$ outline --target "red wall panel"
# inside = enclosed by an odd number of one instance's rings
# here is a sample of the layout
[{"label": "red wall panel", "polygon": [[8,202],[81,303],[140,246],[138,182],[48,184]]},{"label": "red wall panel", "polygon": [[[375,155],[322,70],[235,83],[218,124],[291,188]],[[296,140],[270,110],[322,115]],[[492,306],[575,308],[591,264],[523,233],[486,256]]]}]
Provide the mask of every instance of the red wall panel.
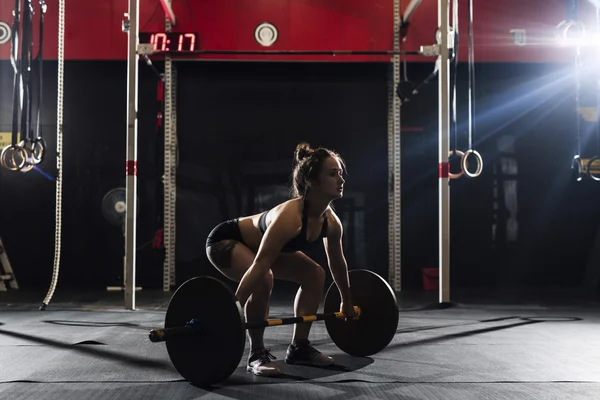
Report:
[{"label": "red wall panel", "polygon": [[[220,50],[264,50],[254,39],[254,29],[259,23],[267,21],[276,25],[279,31],[279,40],[267,50],[391,50],[393,43],[393,0],[173,0],[173,8],[178,18],[177,31],[194,31],[200,34],[202,48]],[[474,15],[475,59],[480,62],[568,62],[571,58],[554,44],[554,29],[566,16],[566,0],[505,0],[501,1],[476,1]],[[68,1],[66,9],[66,36],[65,55],[67,59],[125,59],[127,55],[127,35],[121,31],[121,22],[127,9],[127,0],[104,0],[100,1]],[[409,50],[418,50],[419,46],[433,44],[437,21],[437,0],[423,0],[413,16],[407,42]],[[164,27],[164,17],[159,0],[140,0],[140,30],[145,31],[161,31]],[[57,45],[58,0],[47,0],[48,10],[46,17],[45,58],[57,58]],[[343,56],[333,57],[268,56],[269,59],[285,60],[292,59],[330,60],[334,61],[359,60],[378,61],[390,59],[386,57]],[[462,61],[467,59],[467,0],[462,0],[460,18],[461,43],[459,55]],[[590,0],[580,0],[580,17],[592,30],[596,13]],[[13,0],[0,0],[0,20],[12,24]],[[513,43],[510,29],[526,29],[528,46],[518,46]],[[0,45],[0,59],[9,58],[10,43]],[[433,61],[424,57],[410,57],[409,60]],[[259,59],[263,57],[231,56],[230,58]],[[36,15],[34,35],[37,35],[37,22],[40,15]],[[402,9],[408,4],[409,0],[402,0]]]},{"label": "red wall panel", "polygon": [[[343,0],[334,0],[327,2],[327,6],[323,6],[319,0],[308,0],[304,1],[296,1],[291,3],[289,13],[294,16],[290,20],[290,39],[292,44],[303,50],[307,50],[306,45],[313,42],[315,50],[323,50],[339,48],[341,46],[343,15],[341,11],[343,7]],[[308,24],[309,29],[305,29]],[[326,30],[327,34],[322,34]]]}]

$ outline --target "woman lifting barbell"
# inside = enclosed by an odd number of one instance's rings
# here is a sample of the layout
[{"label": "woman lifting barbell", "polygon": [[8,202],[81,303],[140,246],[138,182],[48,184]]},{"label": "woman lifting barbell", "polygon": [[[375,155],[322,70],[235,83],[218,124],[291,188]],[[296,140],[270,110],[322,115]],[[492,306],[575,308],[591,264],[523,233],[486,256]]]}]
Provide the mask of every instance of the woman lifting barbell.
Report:
[{"label": "woman lifting barbell", "polygon": [[[355,316],[349,285],[348,272],[342,246],[342,223],[331,207],[332,201],[343,196],[345,163],[338,153],[325,148],[312,149],[308,143],[301,143],[296,147],[291,198],[266,212],[226,221],[216,226],[208,236],[206,244],[207,255],[212,264],[225,276],[239,283],[235,295],[244,309],[247,322],[264,320],[268,317],[270,299],[274,278],[292,281],[300,284],[294,303],[294,316],[315,315],[323,294],[326,271],[302,252],[319,244],[319,239],[323,239],[331,273],[340,293],[342,301],[340,309],[349,320]],[[309,336],[311,323],[294,324],[293,339],[286,352],[285,363],[319,366],[328,366],[334,364],[334,359],[320,352],[310,345]],[[248,330],[251,350],[246,371],[259,375],[273,376],[282,374],[280,369],[271,361],[275,358],[265,346],[263,340],[264,328]]]}]

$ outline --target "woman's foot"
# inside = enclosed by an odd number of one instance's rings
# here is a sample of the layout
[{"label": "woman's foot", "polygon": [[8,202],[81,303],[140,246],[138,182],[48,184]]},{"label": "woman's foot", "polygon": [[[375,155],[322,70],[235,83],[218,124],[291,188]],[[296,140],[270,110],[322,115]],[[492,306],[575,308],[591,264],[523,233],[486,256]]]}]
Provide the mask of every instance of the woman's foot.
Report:
[{"label": "woman's foot", "polygon": [[325,367],[333,365],[335,361],[333,358],[322,353],[311,346],[309,340],[298,340],[293,342],[288,347],[285,362],[289,364],[306,365],[312,366]]},{"label": "woman's foot", "polygon": [[251,351],[248,361],[247,367],[247,371],[260,376],[274,376],[283,375],[279,368],[272,360],[277,358],[271,354],[269,348],[264,349],[255,350]]}]

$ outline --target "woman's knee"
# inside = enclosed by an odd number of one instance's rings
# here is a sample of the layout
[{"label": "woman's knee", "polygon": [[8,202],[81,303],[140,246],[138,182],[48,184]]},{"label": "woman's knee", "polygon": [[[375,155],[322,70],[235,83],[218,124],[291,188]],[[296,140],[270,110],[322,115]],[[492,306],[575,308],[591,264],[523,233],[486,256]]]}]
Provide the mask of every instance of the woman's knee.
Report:
[{"label": "woman's knee", "polygon": [[271,294],[270,293],[272,292],[274,284],[274,277],[273,273],[270,269],[265,275],[259,286],[257,290],[258,291]]},{"label": "woman's knee", "polygon": [[311,268],[307,269],[307,272],[304,281],[302,285],[306,287],[312,287],[317,290],[321,290],[325,284],[326,276],[325,270],[319,265],[317,264]]},{"label": "woman's knee", "polygon": [[326,278],[326,272],[323,267],[303,254],[293,254],[289,255],[283,255],[278,258],[272,268],[276,278],[294,282],[299,284],[305,289],[319,289],[324,286]]},{"label": "woman's knee", "polygon": [[317,281],[320,287],[323,287],[325,283],[326,277],[326,273],[324,269],[320,266],[318,266],[317,269],[316,273],[317,277]]},{"label": "woman's knee", "polygon": [[269,307],[270,299],[273,287],[273,274],[270,270],[265,275],[251,295],[247,304],[252,304],[253,309],[258,306],[261,310],[264,306]]}]

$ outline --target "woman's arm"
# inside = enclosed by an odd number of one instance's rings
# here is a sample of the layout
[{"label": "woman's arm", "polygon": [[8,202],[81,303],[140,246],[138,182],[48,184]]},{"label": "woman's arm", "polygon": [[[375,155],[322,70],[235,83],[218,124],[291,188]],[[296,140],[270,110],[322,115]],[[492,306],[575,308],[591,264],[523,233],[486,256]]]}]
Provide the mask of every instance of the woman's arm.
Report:
[{"label": "woman's arm", "polygon": [[[239,284],[235,295],[243,308],[248,299],[254,291],[258,283],[269,270],[271,266],[277,258],[286,242],[295,236],[300,232],[302,223],[300,215],[294,209],[291,204],[286,204],[280,211],[273,215],[273,219],[265,232],[253,263],[243,276]],[[277,212],[273,209],[271,212]]]},{"label": "woman's arm", "polygon": [[350,290],[350,285],[348,275],[348,270],[346,260],[343,251],[342,241],[343,231],[343,226],[338,216],[337,216],[330,207],[328,210],[328,231],[327,236],[324,240],[326,254],[328,259],[329,267],[333,278],[338,288],[343,304],[352,307],[352,300]]}]

